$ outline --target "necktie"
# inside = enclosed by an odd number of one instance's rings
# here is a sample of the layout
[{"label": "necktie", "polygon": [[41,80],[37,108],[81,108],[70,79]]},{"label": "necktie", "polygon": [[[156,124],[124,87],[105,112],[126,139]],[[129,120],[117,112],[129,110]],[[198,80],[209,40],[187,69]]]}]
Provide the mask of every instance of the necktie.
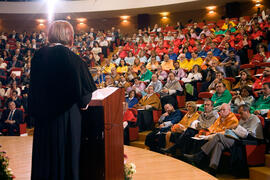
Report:
[{"label": "necktie", "polygon": [[11,111],[10,112],[8,119],[8,120],[12,120],[14,112],[14,111],[15,110]]}]

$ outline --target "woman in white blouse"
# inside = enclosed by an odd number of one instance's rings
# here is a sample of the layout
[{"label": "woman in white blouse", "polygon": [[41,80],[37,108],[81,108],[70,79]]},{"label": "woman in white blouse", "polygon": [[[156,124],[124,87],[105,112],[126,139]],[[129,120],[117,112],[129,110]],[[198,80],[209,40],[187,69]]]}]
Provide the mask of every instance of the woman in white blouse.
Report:
[{"label": "woman in white blouse", "polygon": [[202,80],[202,75],[200,71],[201,71],[201,69],[199,65],[195,64],[192,69],[192,70],[188,75],[186,78],[182,78],[182,82],[183,81],[186,83],[194,81],[198,81]]}]

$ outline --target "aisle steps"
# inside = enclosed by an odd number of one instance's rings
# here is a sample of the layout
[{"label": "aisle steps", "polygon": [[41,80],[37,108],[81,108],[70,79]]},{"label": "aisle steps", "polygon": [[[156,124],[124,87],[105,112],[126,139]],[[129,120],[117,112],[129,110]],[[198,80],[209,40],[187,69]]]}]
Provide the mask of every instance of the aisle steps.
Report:
[{"label": "aisle steps", "polygon": [[249,168],[250,176],[250,180],[270,180],[270,154],[266,154],[265,157],[266,158],[265,162],[265,166],[263,167],[253,167]]}]

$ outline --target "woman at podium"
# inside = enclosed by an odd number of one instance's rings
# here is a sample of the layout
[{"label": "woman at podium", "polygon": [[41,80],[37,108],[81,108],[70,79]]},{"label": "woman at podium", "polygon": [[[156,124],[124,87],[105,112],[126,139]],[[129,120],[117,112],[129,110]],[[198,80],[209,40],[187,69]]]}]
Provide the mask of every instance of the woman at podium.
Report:
[{"label": "woman at podium", "polygon": [[73,45],[74,31],[72,25],[66,21],[54,21],[51,25],[48,31],[48,39],[50,44],[42,48],[36,52],[32,60],[31,72],[30,76],[29,109],[30,116],[34,118],[35,124],[32,160],[32,171],[31,180],[79,180],[79,158],[81,138],[81,116],[80,109],[87,109],[92,96],[92,92],[96,90],[95,84],[88,70],[87,66],[83,60],[69,49]]}]

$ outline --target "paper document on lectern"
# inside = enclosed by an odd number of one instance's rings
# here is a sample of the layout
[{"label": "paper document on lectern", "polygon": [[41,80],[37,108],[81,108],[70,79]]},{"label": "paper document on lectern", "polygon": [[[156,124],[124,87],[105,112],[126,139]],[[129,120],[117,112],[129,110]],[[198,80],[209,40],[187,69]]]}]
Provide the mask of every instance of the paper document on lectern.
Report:
[{"label": "paper document on lectern", "polygon": [[108,88],[98,89],[97,90],[93,92],[92,96],[92,100],[102,100],[104,99],[117,90],[119,88],[113,87],[106,87]]}]

